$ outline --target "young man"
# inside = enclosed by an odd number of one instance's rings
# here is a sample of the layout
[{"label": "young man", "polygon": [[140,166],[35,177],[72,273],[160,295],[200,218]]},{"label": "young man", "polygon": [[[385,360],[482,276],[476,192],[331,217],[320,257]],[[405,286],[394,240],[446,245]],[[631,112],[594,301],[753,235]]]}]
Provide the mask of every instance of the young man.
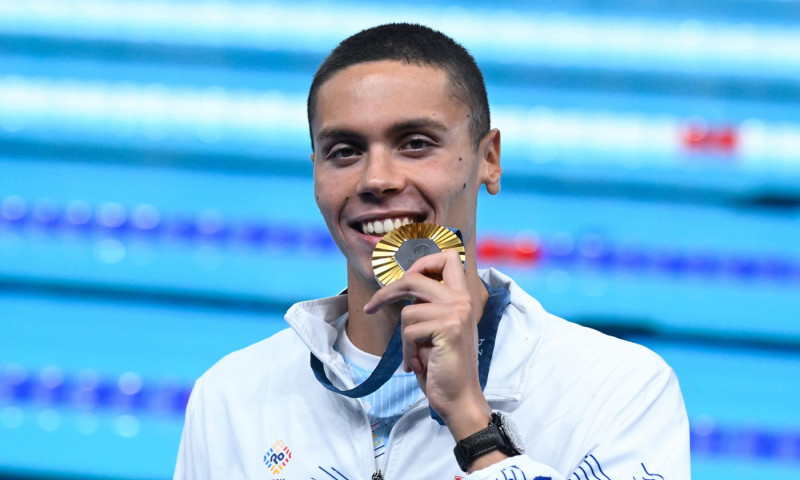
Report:
[{"label": "young man", "polygon": [[[551,316],[509,278],[494,270],[476,270],[476,203],[482,185],[493,195],[500,190],[500,132],[489,128],[489,110],[482,75],[467,51],[443,34],[418,25],[392,24],[366,30],[343,41],[323,63],[313,81],[308,102],[316,201],[332,235],[347,260],[347,293],[294,305],[285,316],[291,328],[223,359],[197,381],[188,407],[175,478],[386,479],[458,479],[467,471],[475,479],[648,479],[681,480],[689,479],[688,422],[675,374],[657,355],[642,347],[615,339]],[[407,223],[425,222],[459,229],[465,248],[465,264],[452,250],[421,257],[396,281],[380,289],[372,267],[372,252],[384,233]],[[381,383],[377,391],[361,387]],[[391,357],[402,363],[395,371]]]}]

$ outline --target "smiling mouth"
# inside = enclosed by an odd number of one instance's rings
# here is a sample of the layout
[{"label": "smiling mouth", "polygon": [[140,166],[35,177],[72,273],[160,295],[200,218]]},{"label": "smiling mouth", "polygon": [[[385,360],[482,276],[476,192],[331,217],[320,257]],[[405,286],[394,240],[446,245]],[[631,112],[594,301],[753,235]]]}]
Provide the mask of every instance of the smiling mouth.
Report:
[{"label": "smiling mouth", "polygon": [[390,232],[399,227],[413,223],[418,223],[419,220],[415,218],[405,216],[403,217],[399,217],[368,221],[360,222],[357,226],[363,234],[377,236],[382,236]]}]

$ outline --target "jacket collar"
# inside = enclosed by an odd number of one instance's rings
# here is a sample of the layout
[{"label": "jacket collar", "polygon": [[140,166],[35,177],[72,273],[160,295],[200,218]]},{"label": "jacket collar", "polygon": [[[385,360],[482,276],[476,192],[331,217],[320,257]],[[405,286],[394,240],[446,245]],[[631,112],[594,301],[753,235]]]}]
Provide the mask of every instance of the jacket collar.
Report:
[{"label": "jacket collar", "polygon": [[[479,270],[480,277],[492,287],[502,286],[509,290],[511,303],[504,312],[499,328],[487,384],[484,393],[489,400],[519,401],[523,390],[527,362],[531,361],[539,335],[538,329],[528,320],[527,310],[529,306],[526,298],[532,300],[508,277],[494,269]],[[343,388],[352,388],[354,384],[351,374],[341,355],[333,347],[340,332],[346,324],[347,302],[346,293],[335,296],[301,302],[292,306],[285,315],[286,320],[310,351],[322,361],[329,371],[329,376],[333,382]]]}]

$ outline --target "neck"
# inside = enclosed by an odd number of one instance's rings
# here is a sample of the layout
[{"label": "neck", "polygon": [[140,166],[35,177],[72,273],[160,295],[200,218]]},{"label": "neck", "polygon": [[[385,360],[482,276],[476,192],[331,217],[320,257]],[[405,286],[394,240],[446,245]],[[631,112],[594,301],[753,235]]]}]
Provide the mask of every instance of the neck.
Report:
[{"label": "neck", "polygon": [[[384,352],[395,330],[404,304],[400,302],[385,307],[373,315],[364,314],[363,307],[380,286],[373,280],[365,281],[356,275],[352,270],[348,270],[348,313],[347,334],[352,343],[361,350],[374,355],[381,356]],[[468,259],[466,273],[473,311],[476,317],[475,322],[479,322],[488,298],[488,291],[480,278],[473,262]]]}]

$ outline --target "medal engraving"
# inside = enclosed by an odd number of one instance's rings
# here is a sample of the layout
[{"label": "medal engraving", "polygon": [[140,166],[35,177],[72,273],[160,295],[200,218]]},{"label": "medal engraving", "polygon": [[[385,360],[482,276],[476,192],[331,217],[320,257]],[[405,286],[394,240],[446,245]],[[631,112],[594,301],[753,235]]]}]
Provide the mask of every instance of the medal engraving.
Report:
[{"label": "medal engraving", "polygon": [[441,249],[428,237],[423,239],[407,239],[400,247],[394,255],[395,260],[401,268],[405,271],[418,259],[429,254],[441,252]]}]

